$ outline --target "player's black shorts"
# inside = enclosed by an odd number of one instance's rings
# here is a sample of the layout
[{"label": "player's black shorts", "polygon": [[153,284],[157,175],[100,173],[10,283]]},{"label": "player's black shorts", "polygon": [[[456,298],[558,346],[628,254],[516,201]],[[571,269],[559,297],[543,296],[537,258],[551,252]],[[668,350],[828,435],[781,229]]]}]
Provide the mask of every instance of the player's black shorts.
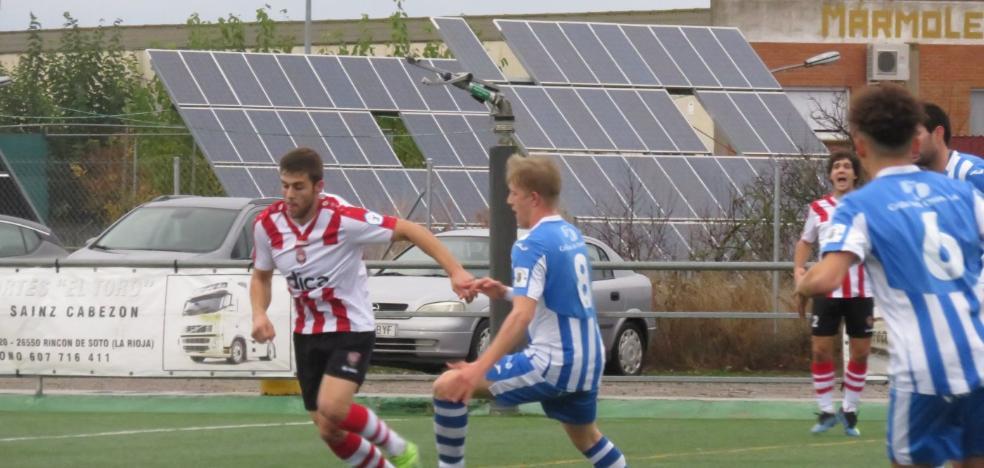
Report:
[{"label": "player's black shorts", "polygon": [[812,336],[836,336],[843,317],[847,335],[853,338],[870,338],[873,333],[874,324],[873,309],[874,303],[873,298],[829,298],[822,297],[813,299],[813,309],[811,318]]},{"label": "player's black shorts", "polygon": [[315,411],[317,407],[317,397],[324,374],[351,381],[359,385],[364,382],[375,340],[375,332],[329,332],[325,333],[307,335],[295,333],[293,338],[297,368],[297,376],[301,389],[305,407],[309,411]]}]

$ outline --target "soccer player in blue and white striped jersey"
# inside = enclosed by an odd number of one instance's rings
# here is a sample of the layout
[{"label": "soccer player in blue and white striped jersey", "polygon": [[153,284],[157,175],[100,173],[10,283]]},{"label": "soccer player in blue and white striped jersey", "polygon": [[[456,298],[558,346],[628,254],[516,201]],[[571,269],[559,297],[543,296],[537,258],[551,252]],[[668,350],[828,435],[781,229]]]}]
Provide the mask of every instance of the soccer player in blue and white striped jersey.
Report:
[{"label": "soccer player in blue and white striped jersey", "polygon": [[926,169],[946,174],[950,178],[967,181],[980,191],[984,191],[984,159],[974,155],[963,153],[949,149],[951,134],[951,126],[949,118],[943,109],[937,105],[929,102],[923,102],[923,107],[925,114],[925,118],[917,128],[917,139],[919,143],[916,158],[916,164]]},{"label": "soccer player in blue and white striped jersey", "polygon": [[[473,288],[495,299],[512,298],[513,307],[495,338],[474,363],[455,363],[434,383],[435,427],[440,468],[464,467],[464,446],[467,423],[467,402],[474,392],[509,406],[539,401],[547,416],[560,422],[573,443],[595,467],[625,467],[626,461],[620,450],[601,434],[595,423],[597,394],[604,363],[604,350],[592,297],[590,265],[586,245],[579,230],[561,218],[556,209],[561,183],[559,171],[550,158],[512,156],[508,162],[509,203],[515,213],[519,227],[531,229],[526,237],[517,241],[512,248],[513,288],[488,278],[477,280]],[[528,341],[530,345],[522,352],[508,354]]]},{"label": "soccer player in blue and white striped jersey", "polygon": [[981,289],[977,287],[984,239],[984,196],[967,183],[910,165],[915,129],[924,116],[922,108],[905,89],[897,85],[870,86],[853,100],[848,117],[856,150],[865,170],[876,177],[866,186],[845,196],[834,216],[834,224],[821,242],[822,260],[799,281],[796,289],[800,308],[805,307],[806,298],[835,289],[852,263],[865,262],[876,299],[889,331],[891,392],[888,425],[888,455],[895,466],[937,466],[948,460],[964,460],[964,467],[984,466],[984,326],[981,315]]}]

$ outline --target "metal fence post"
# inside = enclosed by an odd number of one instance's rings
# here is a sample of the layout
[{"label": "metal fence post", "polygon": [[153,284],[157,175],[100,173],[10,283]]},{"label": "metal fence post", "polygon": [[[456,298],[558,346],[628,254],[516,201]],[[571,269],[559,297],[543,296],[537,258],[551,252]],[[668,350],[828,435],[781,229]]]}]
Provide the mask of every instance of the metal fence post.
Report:
[{"label": "metal fence post", "polygon": [[180,158],[177,156],[173,156],[173,194],[176,195],[180,194]]},{"label": "metal fence post", "polygon": [[134,203],[136,203],[138,196],[137,192],[138,164],[138,148],[139,138],[134,137],[133,158],[132,169],[131,190],[133,198]]},{"label": "metal fence post", "polygon": [[432,230],[433,196],[432,186],[433,182],[433,158],[426,158],[426,165],[427,169],[426,176],[426,185],[425,189],[426,203],[426,226],[429,231]]},{"label": "metal fence post", "polygon": [[193,144],[192,148],[191,157],[189,158],[191,169],[191,175],[190,186],[189,190],[190,194],[197,194],[196,187],[196,169],[197,163],[195,146]]},{"label": "metal fence post", "polygon": [[[781,187],[780,182],[780,172],[778,159],[773,156],[772,159],[773,163],[774,189],[773,200],[773,253],[772,262],[778,262],[780,253],[780,208],[781,196],[780,191]],[[772,298],[773,312],[779,312],[779,271],[772,271]],[[778,334],[778,321],[773,320],[773,330],[774,334]]]}]

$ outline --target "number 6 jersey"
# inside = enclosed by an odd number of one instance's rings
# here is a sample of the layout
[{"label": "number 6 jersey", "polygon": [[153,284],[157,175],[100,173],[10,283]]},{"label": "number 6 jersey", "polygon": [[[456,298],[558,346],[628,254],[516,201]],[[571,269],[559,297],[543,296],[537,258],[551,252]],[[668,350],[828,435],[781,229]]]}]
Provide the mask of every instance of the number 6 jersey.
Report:
[{"label": "number 6 jersey", "polygon": [[909,165],[884,168],[868,185],[845,196],[838,207],[831,227],[822,240],[821,254],[840,251],[851,252],[866,264],[875,298],[888,328],[891,356],[889,370],[897,390],[924,394],[947,395],[965,394],[981,386],[984,373],[984,323],[981,316],[981,290],[976,286],[981,270],[982,241],[984,237],[984,197],[969,184]]},{"label": "number 6 jersey", "polygon": [[604,365],[604,350],[592,297],[591,272],[586,244],[580,232],[557,215],[543,218],[530,230],[526,237],[517,241],[512,248],[513,282],[513,296],[525,296],[538,301],[535,315],[528,328],[531,344],[525,351],[546,380],[558,388],[570,392],[596,390]]}]

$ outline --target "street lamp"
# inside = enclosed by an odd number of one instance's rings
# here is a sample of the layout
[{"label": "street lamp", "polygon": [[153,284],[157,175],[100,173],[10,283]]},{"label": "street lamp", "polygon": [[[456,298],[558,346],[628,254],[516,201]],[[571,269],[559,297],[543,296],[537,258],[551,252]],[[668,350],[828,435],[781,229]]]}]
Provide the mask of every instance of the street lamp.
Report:
[{"label": "street lamp", "polygon": [[0,87],[8,85],[12,83],[12,78],[11,78],[7,76],[0,76]]},{"label": "street lamp", "polygon": [[838,61],[840,58],[840,53],[837,51],[829,51],[811,57],[800,63],[782,66],[771,70],[769,71],[773,73],[798,68],[808,68],[832,63]]}]

